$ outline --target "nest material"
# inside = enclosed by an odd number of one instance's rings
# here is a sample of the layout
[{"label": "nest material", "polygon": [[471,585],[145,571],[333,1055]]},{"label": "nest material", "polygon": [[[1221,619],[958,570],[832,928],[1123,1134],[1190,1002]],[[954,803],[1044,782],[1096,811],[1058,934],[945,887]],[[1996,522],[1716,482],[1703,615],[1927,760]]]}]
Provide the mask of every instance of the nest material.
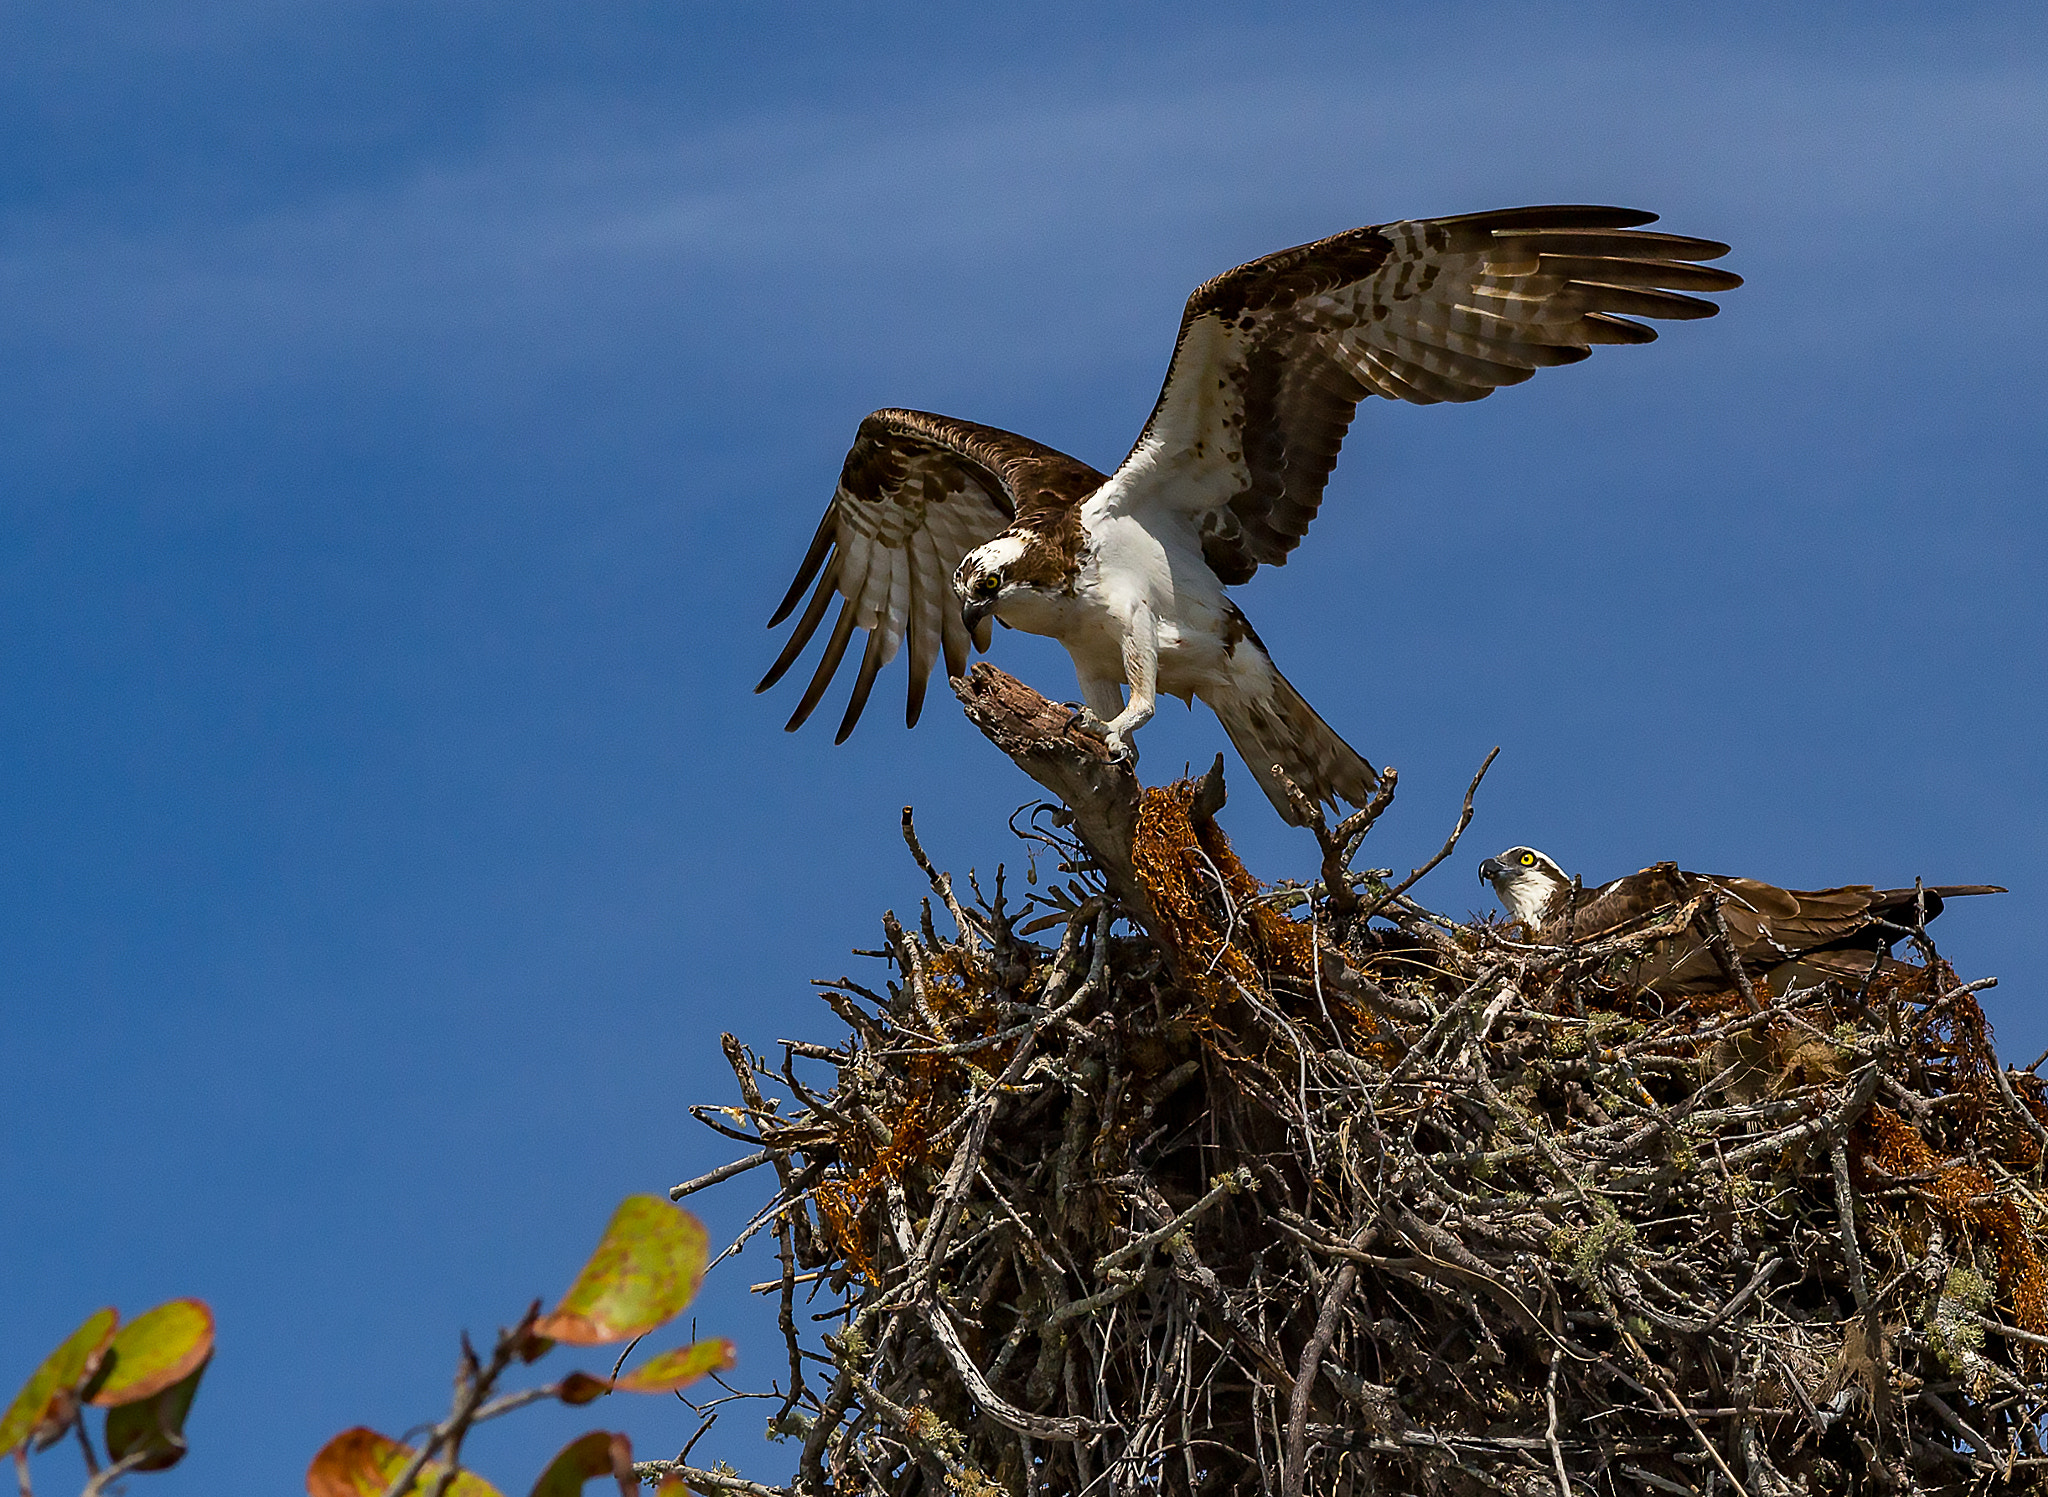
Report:
[{"label": "nest material", "polygon": [[1080,844],[1037,821],[1028,833],[1072,876],[1011,910],[1002,888],[965,906],[904,830],[954,932],[884,920],[892,981],[819,984],[852,1033],[837,1048],[787,1042],[773,1065],[727,1038],[746,1107],[696,1110],[776,1166],[782,1188],[749,1228],[776,1234],[788,1364],[771,1430],[803,1446],[789,1493],[1526,1493],[1957,1493],[2027,1489],[2044,1474],[2044,1108],[2039,1078],[2000,1067],[1974,993],[1915,931],[1917,960],[1864,984],[1662,1000],[1611,976],[1692,917],[1686,908],[1572,948],[1524,945],[1520,927],[1455,924],[1367,880],[1336,889],[1261,890],[1185,784],[1143,793],[1130,859],[1150,898],[1153,935],[1115,935],[1119,910]]}]

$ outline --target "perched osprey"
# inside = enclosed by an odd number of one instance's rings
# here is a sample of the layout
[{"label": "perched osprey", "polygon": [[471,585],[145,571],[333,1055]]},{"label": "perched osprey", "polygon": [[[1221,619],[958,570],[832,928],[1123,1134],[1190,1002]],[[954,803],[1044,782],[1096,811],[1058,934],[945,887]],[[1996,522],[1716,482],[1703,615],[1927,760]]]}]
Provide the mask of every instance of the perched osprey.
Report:
[{"label": "perched osprey", "polygon": [[949,677],[964,672],[969,641],[986,650],[991,619],[1060,640],[1073,658],[1082,699],[1113,751],[1124,754],[1161,693],[1208,702],[1283,819],[1300,820],[1271,767],[1278,765],[1313,801],[1364,803],[1379,776],[1288,684],[1225,588],[1285,560],[1312,522],[1357,403],[1370,394],[1417,403],[1476,400],[1548,366],[1583,360],[1595,344],[1651,342],[1656,332],[1630,317],[1690,319],[1714,315],[1717,305],[1682,292],[1720,292],[1741,284],[1736,274],[1697,264],[1728,252],[1721,243],[1638,230],[1656,215],[1614,207],[1543,206],[1361,228],[1249,262],[1198,287],[1188,301],[1161,396],[1131,452],[1111,475],[1025,437],[949,417],[885,408],[862,422],[829,507],[771,627],[785,620],[814,580],[815,590],[759,691],[778,682],[817,631],[835,592],[844,600],[815,672],[787,725],[794,731],[816,708],[857,627],[870,632],[837,739],[852,732],[881,667],[909,642],[908,723],[917,722],[930,673],[942,652]]},{"label": "perched osprey", "polygon": [[[1539,944],[1589,939],[1681,904],[1708,890],[1719,891],[1732,947],[1750,978],[1865,980],[1924,909],[1925,921],[1940,915],[1946,898],[2007,892],[1996,885],[1881,890],[1865,884],[1812,891],[1784,889],[1748,879],[1685,872],[1665,862],[1574,895],[1571,880],[1553,859],[1530,847],[1514,847],[1479,864],[1480,879],[1491,884],[1512,918],[1523,922]],[[1697,920],[1693,929],[1660,942],[1627,974],[1637,985],[1670,996],[1721,990],[1731,982],[1707,941],[1711,930]]]}]

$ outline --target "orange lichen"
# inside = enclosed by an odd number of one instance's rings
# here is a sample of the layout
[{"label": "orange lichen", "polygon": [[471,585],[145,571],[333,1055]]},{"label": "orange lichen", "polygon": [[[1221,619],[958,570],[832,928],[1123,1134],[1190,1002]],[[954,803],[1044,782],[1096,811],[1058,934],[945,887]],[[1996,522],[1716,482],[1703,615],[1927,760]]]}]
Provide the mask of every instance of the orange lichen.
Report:
[{"label": "orange lichen", "polygon": [[1890,1177],[1923,1180],[1918,1188],[1951,1227],[1989,1241],[1997,1252],[2000,1293],[2009,1300],[2019,1324],[2034,1335],[2048,1334],[2048,1295],[2044,1295],[2043,1268],[2033,1233],[2012,1201],[1999,1193],[1993,1181],[1981,1169],[1942,1159],[1901,1115],[1882,1105],[1872,1105],[1860,1129],[1867,1140],[1864,1157]]},{"label": "orange lichen", "polygon": [[1212,996],[1226,977],[1263,989],[1270,976],[1312,977],[1316,956],[1312,930],[1255,901],[1263,891],[1260,882],[1246,869],[1214,820],[1192,814],[1197,788],[1193,779],[1143,791],[1131,859],[1159,917],[1170,929],[1180,954],[1183,981]]},{"label": "orange lichen", "polygon": [[843,1172],[820,1182],[814,1190],[821,1217],[838,1250],[863,1275],[872,1267],[862,1229],[874,1200],[892,1179],[900,1183],[907,1168],[931,1163],[942,1150],[933,1143],[936,1103],[947,1080],[946,1058],[925,1055],[909,1057],[904,1064],[916,1085],[908,1091],[902,1110],[884,1124],[891,1130],[887,1143],[882,1142],[864,1118],[836,1131]]}]

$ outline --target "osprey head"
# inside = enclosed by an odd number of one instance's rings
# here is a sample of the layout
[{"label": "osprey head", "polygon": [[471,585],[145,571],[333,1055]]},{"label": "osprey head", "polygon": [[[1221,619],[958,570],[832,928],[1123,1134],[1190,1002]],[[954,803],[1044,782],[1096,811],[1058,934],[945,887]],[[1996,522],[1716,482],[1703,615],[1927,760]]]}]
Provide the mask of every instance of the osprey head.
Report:
[{"label": "osprey head", "polygon": [[1512,918],[1533,926],[1540,923],[1543,911],[1559,891],[1570,887],[1570,879],[1553,859],[1532,848],[1518,845],[1483,861],[1479,866],[1479,878],[1491,884]]},{"label": "osprey head", "polygon": [[1023,555],[1027,544],[1020,536],[1004,534],[970,551],[963,559],[951,582],[961,602],[961,617],[978,651],[986,652],[991,644],[991,616],[997,614],[1001,603],[1029,585],[1014,580],[1009,573]]}]

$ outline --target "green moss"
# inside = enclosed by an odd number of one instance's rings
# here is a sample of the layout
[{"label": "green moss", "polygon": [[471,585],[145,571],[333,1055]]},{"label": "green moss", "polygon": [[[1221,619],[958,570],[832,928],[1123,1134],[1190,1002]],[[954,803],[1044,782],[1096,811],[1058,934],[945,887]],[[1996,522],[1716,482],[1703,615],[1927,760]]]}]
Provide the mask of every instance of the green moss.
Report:
[{"label": "green moss", "polygon": [[1633,1247],[1637,1237],[1634,1227],[1603,1205],[1599,1218],[1587,1226],[1565,1226],[1552,1233],[1545,1244],[1551,1257],[1565,1267],[1574,1281],[1605,1301],[1606,1291],[1600,1280],[1600,1270],[1615,1254]]},{"label": "green moss", "polygon": [[1009,1497],[1005,1490],[972,1466],[964,1465],[947,1472],[946,1481],[950,1490],[962,1497]]},{"label": "green moss", "polygon": [[1590,1034],[1602,1044],[1610,1046],[1638,1038],[1648,1032],[1645,1025],[1625,1014],[1610,1012],[1596,1012],[1589,1019]]},{"label": "green moss", "polygon": [[1955,1301],[1973,1313],[1982,1313],[1992,1304],[1995,1290],[1987,1278],[1972,1267],[1957,1266],[1950,1269],[1944,1283],[1941,1298]]},{"label": "green moss", "polygon": [[843,1362],[859,1362],[868,1355],[870,1347],[865,1333],[856,1325],[848,1328],[842,1335],[834,1336],[829,1332],[824,1335],[826,1346]]},{"label": "green moss", "polygon": [[925,1404],[910,1408],[904,1431],[913,1439],[952,1463],[958,1463],[964,1456],[965,1442],[961,1432],[949,1424]]},{"label": "green moss", "polygon": [[1003,1489],[966,1459],[967,1445],[962,1432],[946,1422],[927,1406],[919,1405],[911,1409],[905,1424],[905,1434],[937,1457],[944,1467],[947,1488],[959,1497],[1007,1497]]},{"label": "green moss", "polygon": [[785,1415],[767,1420],[766,1437],[772,1442],[779,1443],[793,1437],[801,1439],[808,1435],[814,1421],[809,1417],[796,1409]]},{"label": "green moss", "polygon": [[1974,1386],[1982,1381],[1986,1372],[1981,1354],[1986,1331],[1977,1318],[1993,1301],[1993,1285],[1974,1268],[1958,1265],[1949,1270],[1939,1295],[1929,1304],[1922,1321],[1930,1348],[1945,1367]]}]

